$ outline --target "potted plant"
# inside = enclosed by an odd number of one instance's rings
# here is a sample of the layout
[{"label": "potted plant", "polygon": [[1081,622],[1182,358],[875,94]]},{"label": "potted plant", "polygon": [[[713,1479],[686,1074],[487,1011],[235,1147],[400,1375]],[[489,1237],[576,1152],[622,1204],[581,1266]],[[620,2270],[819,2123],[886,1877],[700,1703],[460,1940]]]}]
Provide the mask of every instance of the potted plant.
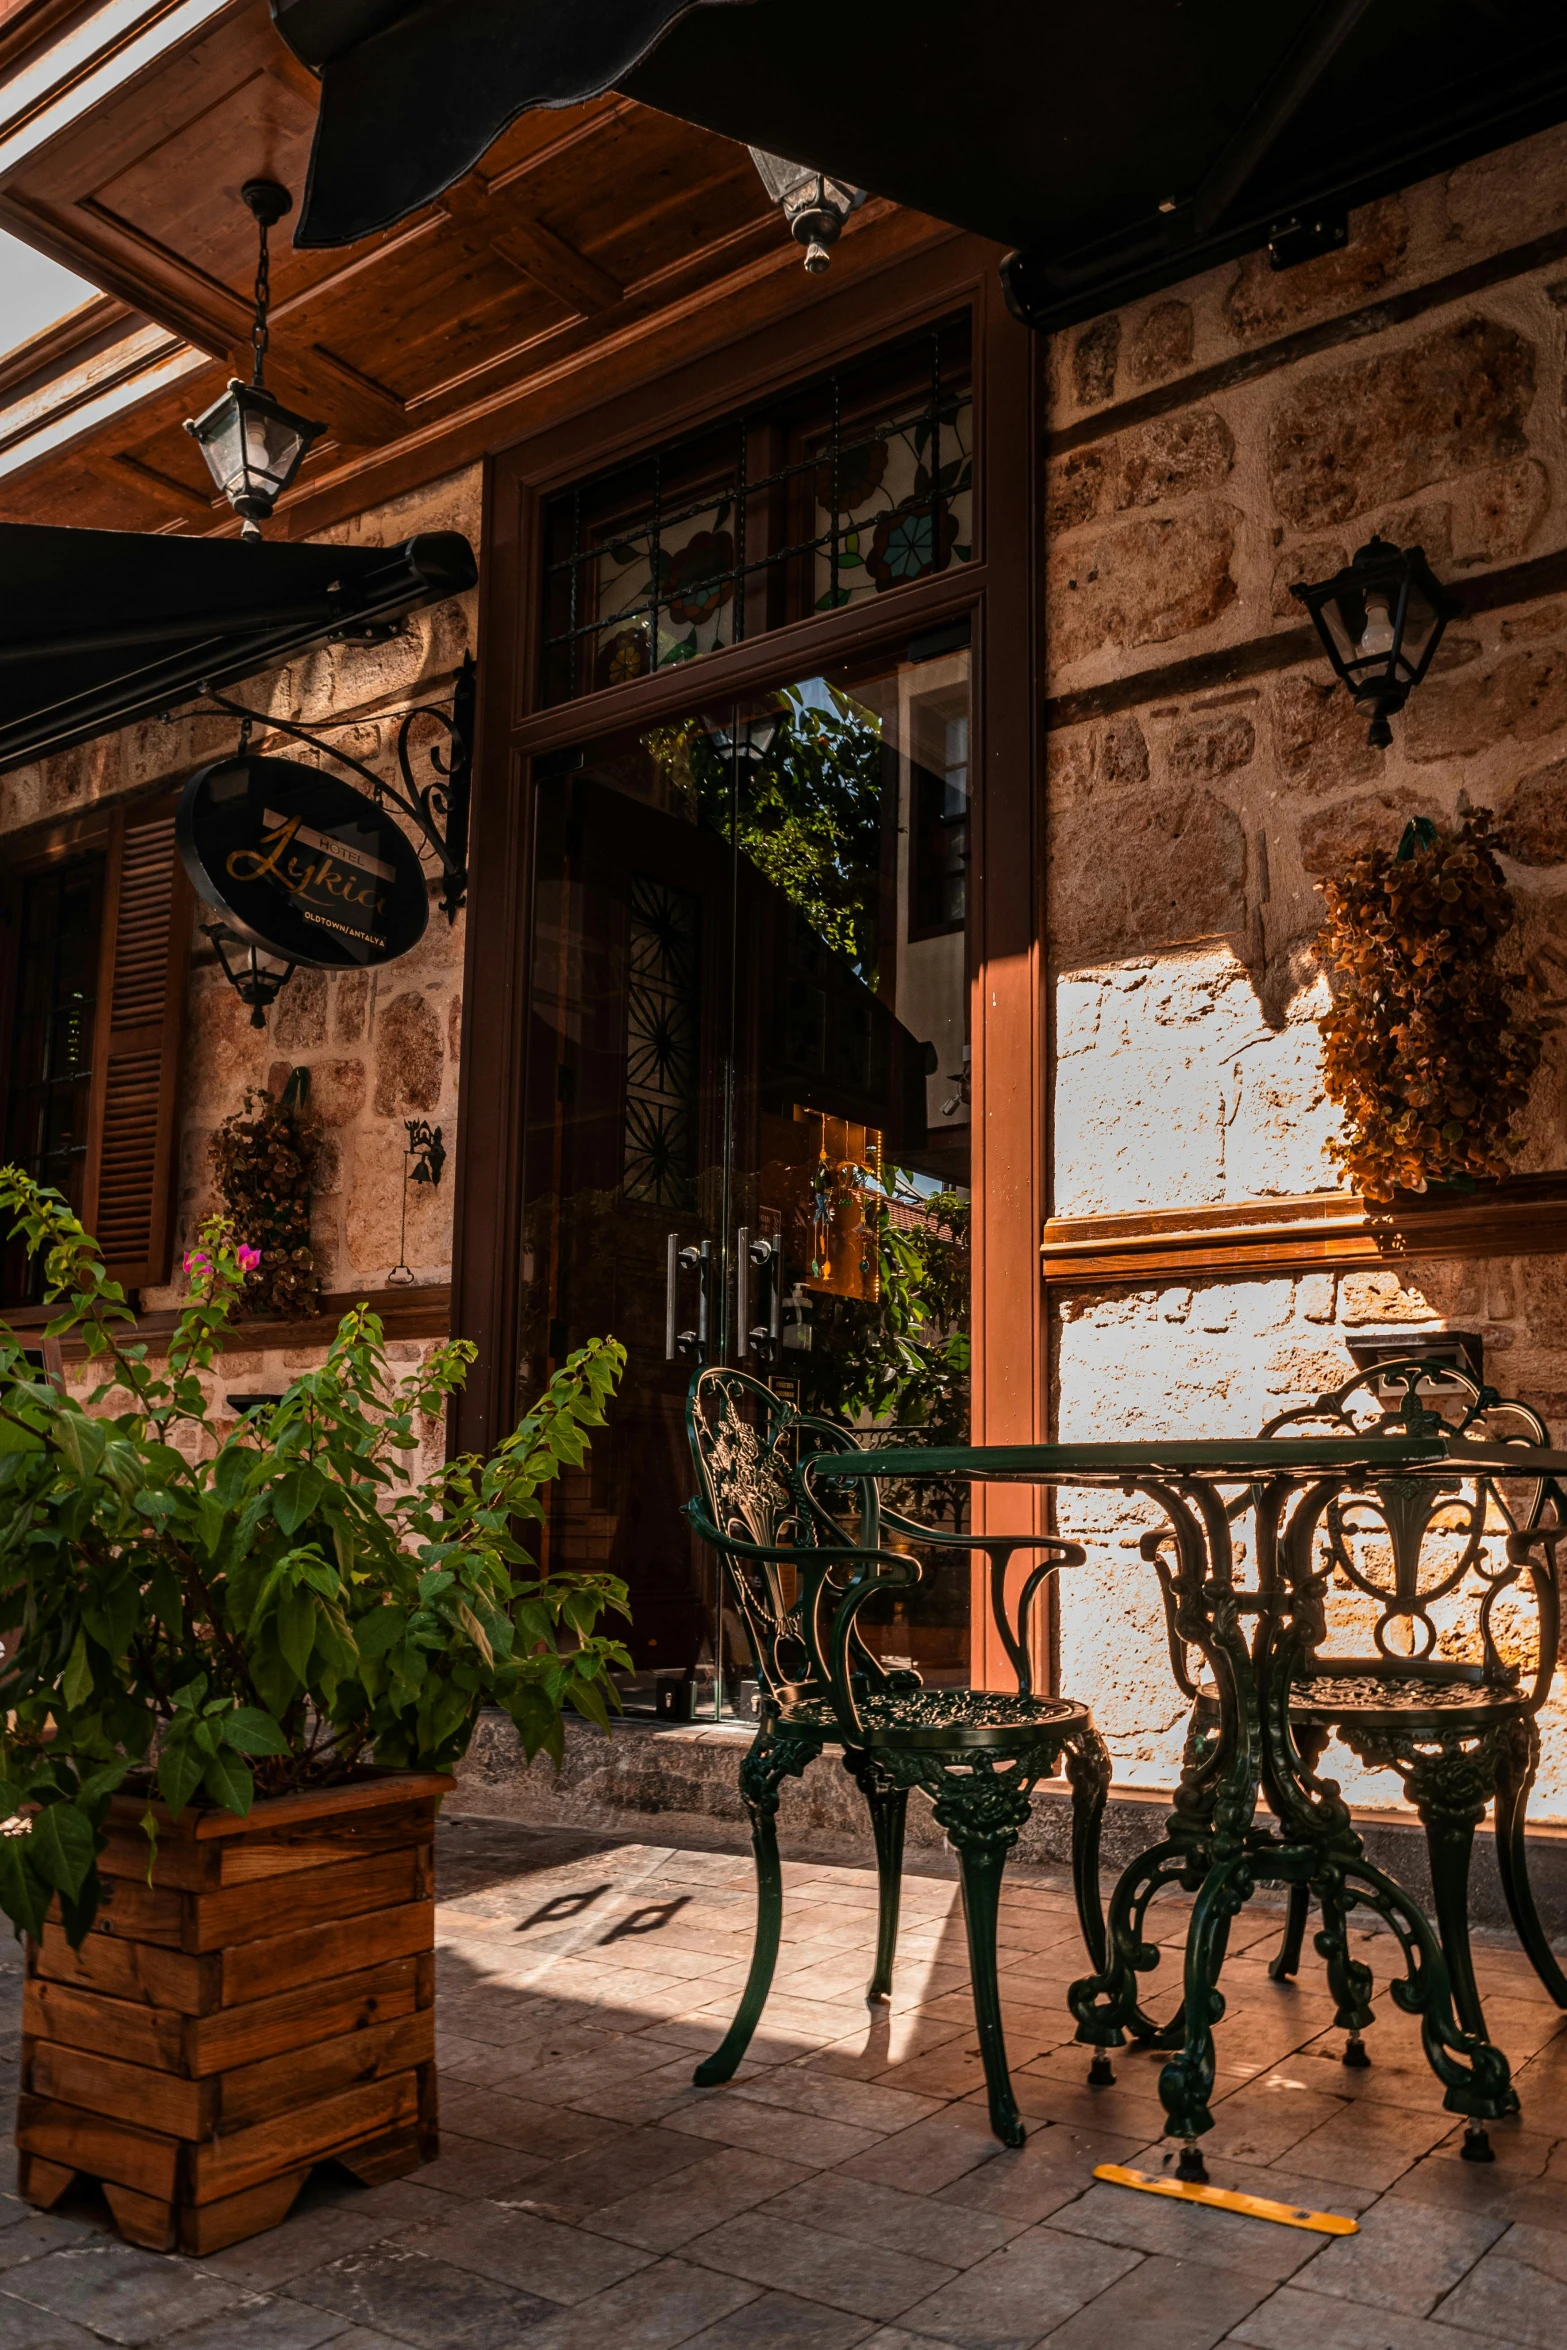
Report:
[{"label": "potted plant", "polygon": [[214,1420],[202,1376],[219,1353],[252,1256],[215,1217],[187,1262],[193,1285],[162,1362],[155,1362],[93,1241],[59,1196],[0,1168],[0,1212],[45,1264],[54,1336],[73,1335],[103,1375],[84,1403],[47,1375],[0,1323],[0,1819],[0,1906],[28,1941],[18,2138],[22,2195],[48,2206],[79,2172],[101,2181],[122,2232],[137,2243],[204,2253],[279,2222],[313,2163],[332,2156],[370,2181],[407,2171],[435,2151],[431,1846],[435,1811],[485,1703],[505,1707],[529,1752],[561,1753],[564,1706],[604,1725],[625,1650],[599,1627],[626,1589],[602,1573],[533,1574],[518,1524],[542,1517],[541,1487],[584,1457],[625,1358],[612,1339],[581,1347],[498,1450],[419,1472],[413,1458],[475,1353],[459,1339],[395,1379],[368,1309],[347,1313],[322,1364],[235,1425]]}]

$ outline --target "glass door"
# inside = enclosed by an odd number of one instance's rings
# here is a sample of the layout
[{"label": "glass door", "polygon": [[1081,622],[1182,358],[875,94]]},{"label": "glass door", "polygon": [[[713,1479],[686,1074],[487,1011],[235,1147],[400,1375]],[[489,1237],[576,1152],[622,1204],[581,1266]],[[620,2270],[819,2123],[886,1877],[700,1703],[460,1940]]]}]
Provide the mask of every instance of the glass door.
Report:
[{"label": "glass door", "polygon": [[[755,1682],[741,1627],[724,1608],[713,1565],[679,1514],[692,1486],[683,1419],[688,1382],[702,1363],[732,1363],[876,1442],[910,1431],[954,1441],[967,1433],[968,961],[966,941],[969,673],[965,626],[735,700],[693,697],[689,715],[538,761],[519,1383],[530,1394],[589,1335],[612,1333],[629,1349],[623,1388],[586,1469],[558,1486],[548,1535],[551,1559],[613,1570],[630,1585],[635,1675],[626,1706],[676,1719],[751,1712]],[[928,1576],[916,1630],[891,1603],[867,1636],[934,1679],[966,1675],[967,1562]]]}]

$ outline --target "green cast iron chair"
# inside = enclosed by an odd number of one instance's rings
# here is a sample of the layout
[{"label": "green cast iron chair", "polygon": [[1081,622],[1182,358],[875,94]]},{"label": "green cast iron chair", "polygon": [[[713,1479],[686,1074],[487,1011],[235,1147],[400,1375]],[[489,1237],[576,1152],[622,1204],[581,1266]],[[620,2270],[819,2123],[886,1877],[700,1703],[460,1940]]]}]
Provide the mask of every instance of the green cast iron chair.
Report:
[{"label": "green cast iron chair", "polygon": [[[1515,1930],[1541,1982],[1559,2006],[1567,2007],[1567,1982],[1542,1928],[1528,1876],[1525,1816],[1541,1753],[1537,1716],[1550,1691],[1557,1655],[1560,1607],[1554,1552],[1565,1532],[1554,1487],[1542,1479],[1491,1476],[1443,1480],[1387,1478],[1327,1502],[1313,1542],[1285,1548],[1284,1571],[1294,1579],[1299,1644],[1290,1664],[1289,1728],[1297,1752],[1313,1772],[1334,1733],[1365,1765],[1397,1775],[1426,1832],[1436,1922],[1463,2030],[1487,2038],[1468,1939],[1468,1886],[1474,1831],[1493,1802],[1498,1871]],[[1446,1427],[1488,1442],[1550,1445],[1540,1415],[1444,1365],[1442,1389],[1429,1389],[1430,1363],[1408,1359],[1377,1364],[1330,1393],[1288,1407],[1258,1431],[1262,1437],[1308,1434],[1403,1435]],[[1285,1932],[1269,1972],[1279,1981],[1298,1972],[1310,1904],[1309,1889],[1291,1886]],[[1198,1748],[1218,1724],[1215,1694],[1186,1675]],[[1354,2067],[1369,2062],[1358,2029],[1351,2031],[1343,2060]],[[1341,1640],[1363,1636],[1369,1623],[1374,1654],[1344,1653]],[[1172,1624],[1172,1658],[1183,1669]]]},{"label": "green cast iron chair", "polygon": [[[866,1484],[856,1540],[810,1489],[795,1463],[802,1437],[808,1452],[853,1449],[853,1437],[829,1423],[799,1415],[742,1372],[712,1367],[695,1375],[688,1398],[688,1426],[698,1491],[686,1515],[718,1556],[753,1649],[761,1694],[761,1725],[740,1769],[740,1791],[750,1819],[758,1885],[756,1938],[747,1982],[734,2022],[718,2050],[695,2070],[698,2086],[732,2078],[754,2034],[770,1989],[781,1932],[782,1892],[776,1830],[779,1785],[833,1745],[869,1805],[879,1878],[878,1940],[868,1999],[883,2003],[891,1993],[906,1809],[910,1787],[926,1792],[958,1856],[977,2026],[993,2130],[1002,2143],[1018,2146],[1025,2136],[1007,2071],[997,1978],[997,1919],[1005,1856],[1030,1815],[1032,1787],[1063,1760],[1072,1787],[1074,1887],[1084,1940],[1095,1967],[1104,1965],[1104,1928],[1098,1881],[1099,1831],[1110,1782],[1109,1757],[1086,1706],[1032,1692],[1028,1623],[1038,1590],[1060,1567],[1083,1562],[1081,1547],[1051,1538],[971,1535],[930,1528],[881,1507],[874,1483]],[[886,1669],[863,1639],[855,1620],[868,1600],[920,1583],[918,1560],[885,1546],[885,1538],[987,1554],[996,1630],[1017,1677],[1017,1693],[924,1688],[916,1672]],[[1043,1553],[1009,1612],[1005,1597],[1009,1562],[1017,1551]]]}]

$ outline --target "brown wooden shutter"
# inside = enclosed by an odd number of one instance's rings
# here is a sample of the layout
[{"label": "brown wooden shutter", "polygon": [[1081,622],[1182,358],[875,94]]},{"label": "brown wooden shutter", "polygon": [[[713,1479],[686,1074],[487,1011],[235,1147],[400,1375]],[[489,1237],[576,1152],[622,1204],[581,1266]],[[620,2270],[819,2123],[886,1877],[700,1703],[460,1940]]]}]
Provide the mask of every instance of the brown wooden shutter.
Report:
[{"label": "brown wooden shutter", "polygon": [[93,1065],[94,1083],[82,1220],[99,1240],[110,1274],[129,1289],[157,1285],[169,1277],[178,1142],[179,1086],[193,897],[175,846],[174,803],[170,798],[116,812],[109,848]]}]

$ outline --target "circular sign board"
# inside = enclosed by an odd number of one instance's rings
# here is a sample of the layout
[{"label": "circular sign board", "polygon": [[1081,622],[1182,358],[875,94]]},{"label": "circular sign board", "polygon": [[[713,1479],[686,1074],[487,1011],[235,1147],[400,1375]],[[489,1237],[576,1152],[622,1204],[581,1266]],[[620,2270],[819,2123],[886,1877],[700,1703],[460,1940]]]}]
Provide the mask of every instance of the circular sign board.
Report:
[{"label": "circular sign board", "polygon": [[204,766],[189,778],[177,811],[177,844],[196,890],[245,942],[293,963],[329,969],[382,964],[407,953],[423,935],[428,915],[428,892],[417,854],[394,819],[370,798],[330,775],[296,762],[246,755]]}]

